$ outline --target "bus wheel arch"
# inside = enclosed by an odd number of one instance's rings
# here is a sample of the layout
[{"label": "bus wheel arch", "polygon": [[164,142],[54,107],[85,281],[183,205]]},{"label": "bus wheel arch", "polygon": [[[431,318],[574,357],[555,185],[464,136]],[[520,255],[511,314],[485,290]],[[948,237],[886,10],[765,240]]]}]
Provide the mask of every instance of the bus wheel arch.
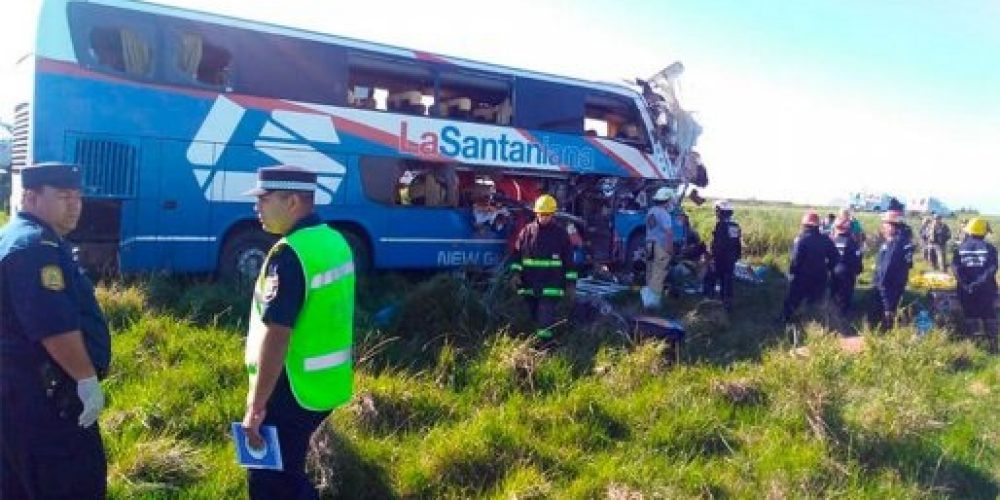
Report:
[{"label": "bus wheel arch", "polygon": [[368,231],[360,225],[355,223],[342,221],[331,221],[327,224],[342,234],[350,247],[352,252],[355,270],[357,274],[367,274],[372,270],[374,261],[373,246]]},{"label": "bus wheel arch", "polygon": [[260,227],[259,222],[250,220],[237,223],[226,232],[220,252],[217,270],[220,278],[237,280],[242,283],[252,283],[257,276],[269,250],[278,239],[277,236],[267,233]]}]

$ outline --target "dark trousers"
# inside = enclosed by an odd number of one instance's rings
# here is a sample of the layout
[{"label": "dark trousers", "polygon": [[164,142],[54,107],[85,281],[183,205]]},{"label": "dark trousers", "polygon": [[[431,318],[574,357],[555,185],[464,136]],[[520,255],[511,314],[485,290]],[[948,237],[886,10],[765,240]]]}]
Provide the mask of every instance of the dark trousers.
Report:
[{"label": "dark trousers", "polygon": [[311,437],[316,430],[325,420],[330,412],[317,412],[306,410],[299,405],[291,391],[287,375],[283,372],[278,381],[267,406],[267,411],[262,426],[272,425],[276,427],[282,456],[283,471],[249,469],[248,474],[249,497],[253,500],[276,499],[289,499],[302,500],[319,498],[317,492],[305,472],[305,463]]},{"label": "dark trousers", "polygon": [[52,398],[46,397],[39,374],[27,372],[15,375],[6,370],[0,377],[0,476],[0,499],[102,499],[106,497],[106,458],[98,424],[83,429],[77,424],[81,408],[76,395],[75,382],[69,379],[61,381]]},{"label": "dark trousers", "polygon": [[558,307],[560,302],[560,298],[544,297],[524,296],[529,309],[530,314],[535,326],[537,336],[547,338],[551,338],[554,334],[554,326],[557,321],[558,311]]},{"label": "dark trousers", "polygon": [[838,273],[833,275],[831,282],[831,295],[841,314],[845,315],[849,314],[853,297],[856,281],[856,276],[852,273]]},{"label": "dark trousers", "polygon": [[720,262],[716,261],[712,266],[705,274],[703,281],[703,294],[707,297],[715,297],[715,288],[717,283],[719,287],[719,298],[727,307],[732,305],[733,294],[734,290],[734,276],[735,262],[731,263]]},{"label": "dark trousers", "polygon": [[795,277],[789,285],[789,290],[783,305],[782,319],[786,321],[790,320],[791,316],[803,301],[809,304],[814,304],[821,301],[826,291],[826,280],[817,278]]}]

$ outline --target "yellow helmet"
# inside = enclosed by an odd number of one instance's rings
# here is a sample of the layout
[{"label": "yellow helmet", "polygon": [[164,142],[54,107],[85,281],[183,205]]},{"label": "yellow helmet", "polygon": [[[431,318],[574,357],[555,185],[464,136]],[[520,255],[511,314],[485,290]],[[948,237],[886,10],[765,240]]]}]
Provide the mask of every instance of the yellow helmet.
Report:
[{"label": "yellow helmet", "polygon": [[986,220],[982,218],[978,217],[974,217],[969,220],[965,228],[966,232],[972,235],[981,237],[985,236],[988,230],[988,224]]},{"label": "yellow helmet", "polygon": [[547,194],[539,196],[535,201],[534,206],[534,212],[540,214],[554,214],[557,210],[557,203],[554,197]]}]

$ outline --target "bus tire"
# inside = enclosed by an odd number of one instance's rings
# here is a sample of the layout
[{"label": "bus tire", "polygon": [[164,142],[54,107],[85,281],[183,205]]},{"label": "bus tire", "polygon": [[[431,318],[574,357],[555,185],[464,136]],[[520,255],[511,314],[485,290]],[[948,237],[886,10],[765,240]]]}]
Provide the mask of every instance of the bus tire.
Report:
[{"label": "bus tire", "polygon": [[370,247],[366,238],[350,230],[340,229],[340,231],[350,247],[352,252],[355,271],[356,275],[364,275],[369,274],[372,268],[372,263]]},{"label": "bus tire", "polygon": [[260,229],[246,229],[230,236],[226,241],[222,249],[219,266],[219,273],[222,278],[236,281],[242,284],[251,284],[256,279],[270,249],[277,240],[276,236],[267,233]]}]

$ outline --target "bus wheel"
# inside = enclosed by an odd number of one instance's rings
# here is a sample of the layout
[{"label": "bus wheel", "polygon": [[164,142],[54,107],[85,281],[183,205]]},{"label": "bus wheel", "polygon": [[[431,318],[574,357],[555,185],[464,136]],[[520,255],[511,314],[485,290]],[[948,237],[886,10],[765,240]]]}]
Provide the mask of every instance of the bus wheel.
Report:
[{"label": "bus wheel", "polygon": [[251,284],[256,279],[270,249],[277,240],[276,237],[261,230],[245,230],[230,237],[226,242],[223,248],[219,266],[219,274],[224,278],[234,280],[242,284]]},{"label": "bus wheel", "polygon": [[352,252],[355,271],[356,275],[364,275],[369,273],[372,268],[372,264],[370,248],[367,242],[366,238],[350,230],[339,230],[350,247]]}]

